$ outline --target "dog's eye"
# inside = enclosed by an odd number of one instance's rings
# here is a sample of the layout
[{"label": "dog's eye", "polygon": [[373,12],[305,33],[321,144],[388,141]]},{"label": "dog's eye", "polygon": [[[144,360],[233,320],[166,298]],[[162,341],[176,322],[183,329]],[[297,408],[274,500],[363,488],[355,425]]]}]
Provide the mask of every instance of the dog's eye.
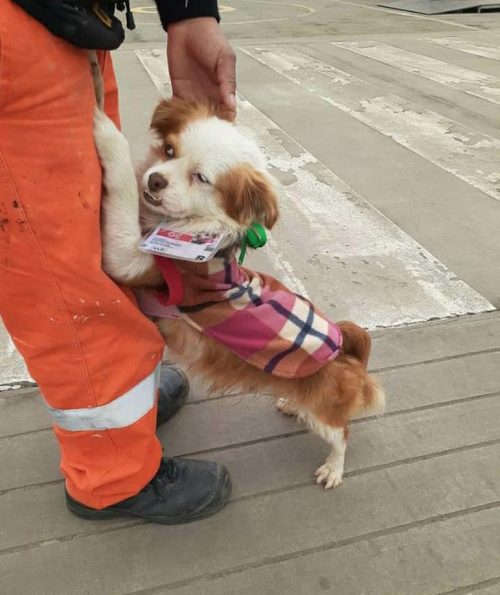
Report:
[{"label": "dog's eye", "polygon": [[169,144],[166,144],[164,149],[165,155],[169,158],[173,158],[175,153],[174,150],[173,146]]},{"label": "dog's eye", "polygon": [[193,176],[197,181],[204,184],[208,184],[210,183],[208,179],[203,174],[199,173],[194,173]]}]

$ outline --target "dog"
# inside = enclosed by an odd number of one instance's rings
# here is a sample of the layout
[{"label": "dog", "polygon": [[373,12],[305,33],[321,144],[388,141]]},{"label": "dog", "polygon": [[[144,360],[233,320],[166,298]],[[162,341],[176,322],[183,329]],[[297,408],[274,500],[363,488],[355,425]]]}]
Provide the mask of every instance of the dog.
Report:
[{"label": "dog", "polygon": [[[328,489],[338,486],[342,481],[349,420],[361,414],[381,414],[385,399],[384,390],[367,371],[371,342],[369,334],[352,322],[332,323],[307,300],[294,294],[273,278],[239,267],[235,257],[250,225],[259,223],[270,231],[278,219],[278,184],[267,171],[265,158],[255,142],[243,134],[237,126],[218,117],[215,109],[208,104],[173,99],[160,101],[154,112],[151,127],[157,138],[145,160],[135,173],[126,139],[100,110],[96,111],[94,126],[95,141],[103,168],[103,269],[116,281],[136,288],[138,296],[150,298],[167,291],[168,275],[162,274],[161,259],[138,249],[141,238],[162,222],[171,229],[196,235],[224,235],[216,257],[205,264],[175,261],[186,290],[183,302],[172,310],[158,302],[158,309],[146,313],[154,318],[167,344],[170,358],[193,374],[198,374],[210,382],[211,390],[237,389],[271,394],[284,412],[295,415],[330,444],[331,452],[316,472],[316,482]],[[260,318],[259,307],[267,317],[271,311],[272,322]],[[275,323],[280,327],[275,334],[268,332]],[[259,329],[268,334],[262,342]]]}]

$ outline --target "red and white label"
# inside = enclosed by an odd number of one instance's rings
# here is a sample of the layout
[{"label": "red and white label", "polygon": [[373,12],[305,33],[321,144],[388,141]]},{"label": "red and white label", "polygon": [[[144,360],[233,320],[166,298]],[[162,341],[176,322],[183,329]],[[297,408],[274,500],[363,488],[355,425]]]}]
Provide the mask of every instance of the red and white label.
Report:
[{"label": "red and white label", "polygon": [[182,232],[168,228],[164,226],[159,226],[142,239],[139,246],[140,250],[153,254],[160,255],[176,259],[201,262],[205,262],[211,259],[216,253],[221,243],[223,236],[219,234]]}]

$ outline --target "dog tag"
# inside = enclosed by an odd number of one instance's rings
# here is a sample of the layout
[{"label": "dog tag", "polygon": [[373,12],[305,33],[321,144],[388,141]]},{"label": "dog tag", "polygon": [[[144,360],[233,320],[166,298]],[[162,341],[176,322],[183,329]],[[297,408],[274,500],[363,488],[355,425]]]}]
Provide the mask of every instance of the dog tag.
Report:
[{"label": "dog tag", "polygon": [[191,233],[187,231],[180,232],[160,225],[142,239],[138,247],[142,251],[175,259],[199,262],[205,262],[211,259],[216,253],[225,235],[209,233]]}]

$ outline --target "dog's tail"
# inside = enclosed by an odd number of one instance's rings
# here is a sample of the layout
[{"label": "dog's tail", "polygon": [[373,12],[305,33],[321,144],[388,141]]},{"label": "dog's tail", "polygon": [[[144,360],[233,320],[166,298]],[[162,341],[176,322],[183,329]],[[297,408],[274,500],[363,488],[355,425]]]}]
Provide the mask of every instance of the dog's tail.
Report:
[{"label": "dog's tail", "polygon": [[371,376],[367,374],[367,380],[363,391],[364,403],[364,409],[366,414],[377,415],[382,415],[385,408],[385,392],[377,380]]},{"label": "dog's tail", "polygon": [[[338,325],[342,333],[343,340],[342,349],[342,353],[346,356],[354,358],[362,364],[366,371],[371,350],[371,338],[367,331],[352,322],[339,322]],[[385,407],[385,393],[378,381],[366,372],[365,375],[365,384],[363,390],[363,395],[362,406],[364,415],[381,415]]]},{"label": "dog's tail", "polygon": [[102,110],[104,109],[104,86],[102,74],[98,59],[97,54],[95,50],[88,50],[88,57],[93,81],[97,107]]},{"label": "dog's tail", "polygon": [[358,360],[366,369],[370,355],[371,349],[371,338],[367,331],[366,331],[354,323],[348,321],[344,321],[337,324],[341,331],[343,340],[342,347],[342,354],[352,357]]}]

